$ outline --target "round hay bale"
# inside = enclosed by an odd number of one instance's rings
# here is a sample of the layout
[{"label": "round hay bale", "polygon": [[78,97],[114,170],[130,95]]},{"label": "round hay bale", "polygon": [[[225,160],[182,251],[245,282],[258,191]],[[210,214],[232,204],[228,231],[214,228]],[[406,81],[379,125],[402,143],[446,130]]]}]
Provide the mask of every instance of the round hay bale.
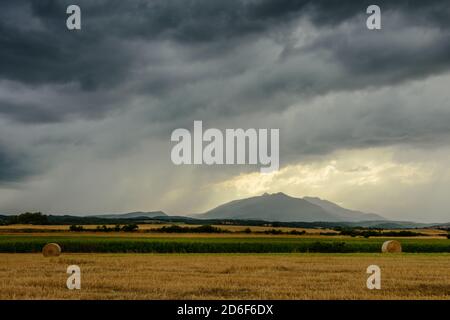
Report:
[{"label": "round hay bale", "polygon": [[390,240],[383,243],[382,248],[382,252],[385,253],[400,253],[402,252],[402,248],[400,242],[394,240]]},{"label": "round hay bale", "polygon": [[56,257],[60,255],[61,253],[61,247],[56,243],[47,243],[43,248],[42,253],[44,256],[45,257]]}]

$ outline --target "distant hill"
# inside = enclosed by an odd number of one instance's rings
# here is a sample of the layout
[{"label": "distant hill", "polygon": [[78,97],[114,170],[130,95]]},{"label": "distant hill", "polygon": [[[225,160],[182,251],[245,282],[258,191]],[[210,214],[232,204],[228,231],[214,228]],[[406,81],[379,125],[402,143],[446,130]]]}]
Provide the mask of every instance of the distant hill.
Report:
[{"label": "distant hill", "polygon": [[341,207],[331,202],[317,198],[297,198],[289,196],[283,193],[267,194],[263,195],[229,202],[219,206],[201,215],[196,216],[197,218],[208,219],[250,219],[270,221],[291,222],[340,222],[344,221],[349,222],[380,220],[387,220],[382,217],[374,214],[370,214],[358,211],[350,210]]},{"label": "distant hill", "polygon": [[440,223],[442,224],[437,224],[438,227],[443,228],[450,229],[450,223]]},{"label": "distant hill", "polygon": [[108,219],[124,219],[145,218],[167,217],[167,214],[161,211],[156,211],[152,212],[133,212],[121,214],[112,214],[96,215],[92,217],[94,217]]},{"label": "distant hill", "polygon": [[361,221],[383,221],[388,220],[383,217],[379,215],[371,213],[367,213],[359,211],[354,210],[346,209],[332,202],[315,197],[304,197],[303,199],[309,202],[317,205],[329,213],[340,218],[341,220],[346,221],[352,222]]}]

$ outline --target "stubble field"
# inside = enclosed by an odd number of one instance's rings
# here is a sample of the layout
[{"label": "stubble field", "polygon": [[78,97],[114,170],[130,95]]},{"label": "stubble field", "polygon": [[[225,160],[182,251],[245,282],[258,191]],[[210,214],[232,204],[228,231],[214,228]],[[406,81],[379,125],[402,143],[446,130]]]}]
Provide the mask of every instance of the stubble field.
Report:
[{"label": "stubble field", "polygon": [[[56,258],[45,258],[39,254],[14,254],[2,253],[0,257],[0,299],[450,299],[450,254],[436,254],[253,254],[65,254]],[[367,275],[366,268],[373,264],[380,266],[382,273],[382,290],[368,290],[366,286]],[[67,267],[74,264],[81,267],[81,290],[70,291],[66,287]]]}]

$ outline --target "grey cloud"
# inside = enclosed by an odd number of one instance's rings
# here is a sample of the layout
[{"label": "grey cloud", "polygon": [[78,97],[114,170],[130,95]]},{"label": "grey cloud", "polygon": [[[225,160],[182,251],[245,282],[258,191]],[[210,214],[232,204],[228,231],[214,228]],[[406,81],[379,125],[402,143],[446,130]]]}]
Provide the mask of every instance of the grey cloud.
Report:
[{"label": "grey cloud", "polygon": [[2,145],[0,145],[0,185],[8,184],[10,183],[12,184],[23,180],[34,173],[34,168],[32,168],[32,160],[26,154],[16,153],[9,150]]},{"label": "grey cloud", "polygon": [[[85,89],[93,89],[106,86],[117,86],[139,66],[136,62],[137,52],[130,51],[129,41],[159,41],[168,40],[188,46],[231,42],[230,46],[221,46],[222,50],[233,50],[232,46],[240,46],[236,39],[243,39],[247,36],[266,37],[267,33],[277,28],[282,28],[282,32],[289,32],[289,27],[301,17],[307,17],[319,27],[334,25],[364,12],[366,5],[360,1],[323,1],[265,0],[258,1],[244,0],[216,1],[200,0],[183,1],[177,0],[139,1],[76,1],[83,8],[83,32],[70,32],[65,29],[65,7],[73,1],[46,0],[42,1],[21,0],[4,5],[3,15],[17,15],[16,19],[2,19],[0,26],[0,44],[3,49],[0,54],[0,75],[9,79],[31,83],[53,82],[60,83],[75,81],[81,83]],[[443,1],[399,1],[394,4],[383,1],[379,4],[393,11],[400,10],[415,23],[437,25],[448,27],[440,17],[449,9],[443,6]],[[37,28],[24,28],[32,18],[37,21]],[[375,53],[367,52],[369,61],[373,58]],[[26,12],[18,15],[18,10]]]},{"label": "grey cloud", "polygon": [[[387,12],[383,19],[385,28],[380,32],[365,31],[364,10],[366,5],[358,1],[309,1],[277,0],[246,1],[242,0],[220,1],[196,0],[126,1],[78,1],[82,8],[83,28],[82,32],[68,32],[65,27],[65,8],[71,1],[34,1],[20,0],[13,3],[4,4],[0,26],[0,77],[38,90],[43,86],[52,86],[54,100],[43,102],[35,98],[24,102],[0,99],[0,114],[16,121],[29,123],[58,122],[71,120],[71,116],[89,119],[103,117],[118,109],[130,109],[137,99],[144,105],[151,99],[153,105],[145,107],[149,121],[177,122],[198,113],[212,118],[259,111],[278,112],[297,102],[336,90],[353,90],[373,86],[387,85],[446,71],[450,63],[450,31],[439,16],[445,10],[442,1],[379,3]],[[313,40],[296,48],[292,45],[294,31],[300,21],[312,21],[313,32],[318,34]],[[416,33],[435,31],[434,37],[425,42]],[[78,92],[67,94],[65,85],[79,86]],[[411,21],[418,22],[414,29],[408,32]],[[345,20],[349,26],[338,25]]]},{"label": "grey cloud", "polygon": [[401,145],[419,149],[426,153],[427,149],[438,149],[447,146],[450,139],[450,128],[448,124],[450,120],[450,97],[446,86],[450,78],[448,74],[441,76],[393,87],[388,87],[375,90],[364,90],[351,93],[339,92],[322,97],[310,102],[305,108],[292,108],[277,120],[272,120],[284,129],[284,139],[281,152],[284,156],[284,164],[295,162],[301,160],[309,155],[323,155],[337,150],[392,146],[397,146]]}]

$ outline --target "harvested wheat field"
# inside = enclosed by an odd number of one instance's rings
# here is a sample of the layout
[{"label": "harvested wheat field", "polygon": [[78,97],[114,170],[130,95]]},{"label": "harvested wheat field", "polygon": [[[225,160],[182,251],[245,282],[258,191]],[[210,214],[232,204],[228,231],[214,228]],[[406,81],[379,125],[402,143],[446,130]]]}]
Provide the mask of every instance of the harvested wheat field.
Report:
[{"label": "harvested wheat field", "polygon": [[[64,254],[60,257],[46,258],[38,254],[0,254],[0,299],[450,299],[450,254],[406,254],[222,254]],[[380,266],[382,271],[382,290],[368,290],[366,286],[367,275],[366,270],[371,263]],[[74,264],[81,267],[81,290],[70,291],[66,287],[67,267]]]}]

